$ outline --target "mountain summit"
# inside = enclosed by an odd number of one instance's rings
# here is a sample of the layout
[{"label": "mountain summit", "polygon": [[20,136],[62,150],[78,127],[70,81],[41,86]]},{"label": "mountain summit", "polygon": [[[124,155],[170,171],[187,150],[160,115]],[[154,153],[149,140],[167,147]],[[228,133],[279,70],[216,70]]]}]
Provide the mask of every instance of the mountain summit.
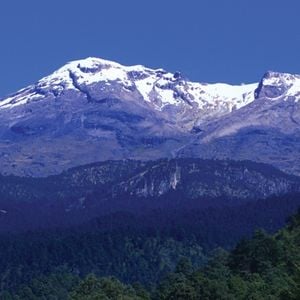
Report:
[{"label": "mountain summit", "polygon": [[286,100],[289,97],[299,102],[300,98],[300,75],[294,75],[286,73],[279,73],[270,71],[265,74],[260,82],[255,94],[256,98],[265,97],[271,99],[276,99],[280,97],[285,97]]},{"label": "mountain summit", "polygon": [[205,84],[190,82],[178,72],[174,73],[170,73],[162,69],[153,70],[140,65],[132,66],[124,66],[115,62],[105,60],[98,58],[87,58],[87,59],[70,62],[52,74],[38,81],[36,84],[24,89],[8,98],[0,103],[0,108],[10,108],[33,101],[42,100],[47,97],[52,96],[56,98],[70,92],[76,92],[81,94],[88,101],[100,101],[107,97],[112,97],[139,100],[147,103],[154,109],[160,111],[167,111],[171,107],[183,107],[196,110],[201,117],[201,111],[206,113],[202,115],[206,120],[209,116],[220,115],[239,108],[253,101],[254,99],[254,91],[258,85],[257,83],[248,85],[234,86],[226,84]]},{"label": "mountain summit", "polygon": [[295,157],[300,157],[299,127],[300,121],[299,109],[300,87],[300,76],[282,73],[267,72],[258,83],[235,86],[222,83],[211,84],[191,82],[178,72],[173,74],[161,69],[151,69],[140,65],[134,66],[126,66],[98,58],[87,59],[70,62],[52,74],[0,101],[0,161],[3,173],[31,176],[44,176],[58,173],[71,167],[104,160],[127,159],[151,160],[163,157],[173,157],[180,156],[218,158],[247,159],[269,163],[290,173],[300,174],[300,162],[294,163]]}]

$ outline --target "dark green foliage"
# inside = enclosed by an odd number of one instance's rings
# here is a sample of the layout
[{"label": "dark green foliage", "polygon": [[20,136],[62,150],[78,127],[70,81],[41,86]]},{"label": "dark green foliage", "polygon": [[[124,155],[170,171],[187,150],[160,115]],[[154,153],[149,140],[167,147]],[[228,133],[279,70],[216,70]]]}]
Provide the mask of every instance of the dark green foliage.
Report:
[{"label": "dark green foliage", "polygon": [[[194,265],[199,266],[205,262],[205,257],[202,252],[202,248],[193,240],[187,240],[179,241],[171,238],[156,236],[139,235],[128,232],[124,237],[121,233],[82,232],[61,231],[52,233],[46,232],[32,234],[12,236],[7,237],[3,236],[0,240],[0,281],[2,289],[14,290],[23,283],[29,283],[32,279],[44,282],[44,277],[53,272],[56,276],[47,278],[52,282],[58,279],[56,274],[67,273],[82,277],[92,272],[99,276],[115,276],[124,282],[129,283],[140,282],[145,285],[155,284],[166,274],[174,270],[178,261],[184,257],[188,257]],[[64,278],[64,285],[71,286],[72,279]],[[31,282],[30,289],[34,289],[35,282]]]},{"label": "dark green foliage", "polygon": [[79,277],[73,274],[65,272],[61,269],[59,272],[53,273],[48,276],[40,276],[33,279],[25,285],[25,283],[21,285],[13,291],[9,292],[5,291],[1,293],[0,299],[8,299],[6,300],[15,299],[24,299],[37,300],[41,299],[45,300],[49,300],[68,299],[71,292],[78,285],[80,280]]},{"label": "dark green foliage", "polygon": [[117,300],[121,299],[128,300],[146,300],[150,298],[146,291],[141,291],[141,289],[135,290],[132,286],[124,285],[118,280],[112,277],[104,278],[98,278],[93,275],[89,275],[83,280],[79,284],[70,295],[70,300],[96,300],[100,299],[107,300]]},{"label": "dark green foliage", "polygon": [[[28,283],[11,292],[3,291],[0,298],[4,300],[66,299],[75,300],[117,300],[121,299],[126,300],[200,300],[260,300],[264,299],[275,300],[300,300],[300,219],[299,214],[292,218],[285,228],[273,236],[261,231],[256,232],[251,240],[242,240],[230,253],[220,249],[215,250],[212,257],[204,267],[196,270],[189,259],[182,257],[173,272],[169,273],[155,288],[149,289],[149,293],[138,283],[130,285],[124,283],[113,277],[99,277],[95,275],[89,275],[80,280],[76,275],[62,271],[33,279]],[[147,267],[140,266],[139,272],[148,272]],[[2,273],[2,280],[7,275]]]},{"label": "dark green foliage", "polygon": [[270,236],[262,231],[257,231],[251,241],[242,240],[233,251],[231,257],[230,265],[233,270],[237,270],[242,273],[250,272],[253,273],[262,273],[266,272],[277,264],[282,259],[281,255],[283,254],[281,247],[274,237]]},{"label": "dark green foliage", "polygon": [[[292,218],[288,226],[276,234],[272,236],[260,231],[256,232],[254,236],[251,240],[244,240],[240,241],[233,251],[228,254],[223,251],[219,251],[209,263],[202,269],[189,274],[188,273],[176,272],[169,275],[166,279],[162,281],[157,290],[156,299],[205,299],[210,300],[221,299],[228,300],[237,299],[242,300],[255,299],[259,300],[266,299],[296,300],[300,298],[300,213]],[[182,293],[189,296],[183,298]]]}]

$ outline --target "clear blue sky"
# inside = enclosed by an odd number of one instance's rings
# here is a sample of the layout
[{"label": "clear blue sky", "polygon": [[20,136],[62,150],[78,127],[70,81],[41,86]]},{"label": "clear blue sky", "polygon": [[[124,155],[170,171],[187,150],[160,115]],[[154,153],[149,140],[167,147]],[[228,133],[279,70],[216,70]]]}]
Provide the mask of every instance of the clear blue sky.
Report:
[{"label": "clear blue sky", "polygon": [[0,54],[1,66],[0,97],[34,82],[53,71],[68,61],[92,56],[96,56],[117,61],[124,64],[143,64],[150,67],[162,67],[171,71],[180,71],[193,81],[238,83],[258,81],[266,70],[296,73],[300,73],[300,0],[80,0],[2,0],[0,4]]}]

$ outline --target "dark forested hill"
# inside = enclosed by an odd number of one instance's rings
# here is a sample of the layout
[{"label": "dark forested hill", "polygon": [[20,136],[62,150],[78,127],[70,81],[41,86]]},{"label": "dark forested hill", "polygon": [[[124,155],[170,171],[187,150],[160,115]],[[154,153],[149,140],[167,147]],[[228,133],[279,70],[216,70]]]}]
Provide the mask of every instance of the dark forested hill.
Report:
[{"label": "dark forested hill", "polygon": [[59,175],[42,178],[35,178],[7,176],[0,176],[0,231],[23,231],[43,228],[67,226],[83,223],[97,217],[119,212],[130,212],[134,214],[143,215],[159,210],[165,215],[172,214],[173,210],[181,211],[200,210],[221,207],[234,207],[258,200],[300,191],[300,180],[297,176],[288,175],[270,166],[247,161],[236,162],[230,161],[191,159],[164,159],[156,161],[145,162],[128,160],[122,161],[110,161],[74,168]]}]

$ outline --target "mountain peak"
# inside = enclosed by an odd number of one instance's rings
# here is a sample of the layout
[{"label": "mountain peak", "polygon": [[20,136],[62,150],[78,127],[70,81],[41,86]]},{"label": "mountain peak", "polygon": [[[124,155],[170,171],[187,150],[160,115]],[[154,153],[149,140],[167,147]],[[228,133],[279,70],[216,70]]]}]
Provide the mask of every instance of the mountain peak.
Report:
[{"label": "mountain peak", "polygon": [[72,61],[60,68],[52,74],[42,79],[38,82],[43,86],[48,86],[59,85],[64,84],[65,88],[74,89],[74,78],[75,76],[79,84],[89,85],[96,82],[103,81],[123,80],[126,84],[127,76],[127,72],[134,69],[144,71],[146,67],[140,66],[127,67],[115,62],[111,61],[100,58],[89,57],[85,59]]},{"label": "mountain peak", "polygon": [[289,97],[293,97],[297,102],[300,98],[300,75],[270,71],[267,71],[263,76],[255,93],[256,98],[268,98],[275,99],[279,98],[284,97],[284,99],[288,99]]},{"label": "mountain peak", "polygon": [[55,98],[69,90],[87,94],[87,90],[92,90],[93,96],[87,98],[93,98],[102,99],[103,97],[126,98],[133,98],[143,100],[147,102],[157,110],[162,110],[177,106],[184,106],[195,110],[214,112],[221,114],[226,113],[246,105],[254,100],[254,91],[257,87],[258,83],[250,84],[245,84],[236,86],[223,83],[208,84],[188,81],[180,72],[171,73],[161,69],[152,69],[141,65],[125,66],[118,63],[100,58],[92,57],[79,60],[71,61],[50,75],[43,78],[33,85],[20,91],[8,98],[0,102],[0,108],[10,108],[36,100],[43,99],[49,95]]}]

